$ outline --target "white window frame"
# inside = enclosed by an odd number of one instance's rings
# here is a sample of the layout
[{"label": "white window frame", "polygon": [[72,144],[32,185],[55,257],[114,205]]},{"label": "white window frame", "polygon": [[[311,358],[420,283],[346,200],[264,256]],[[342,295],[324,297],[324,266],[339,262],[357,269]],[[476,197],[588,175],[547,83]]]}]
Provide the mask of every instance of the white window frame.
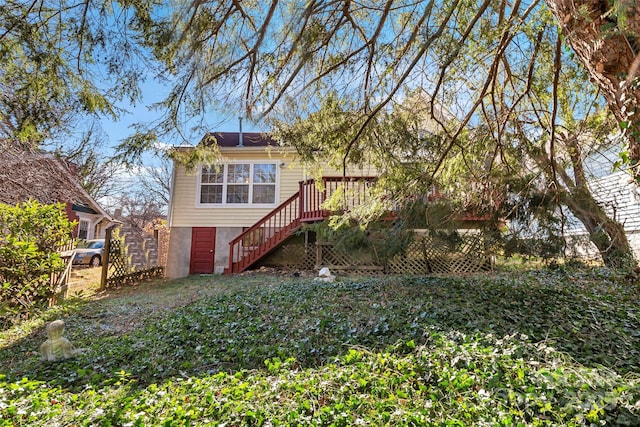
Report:
[{"label": "white window frame", "polygon": [[[198,165],[196,196],[196,207],[203,208],[237,208],[241,207],[246,208],[272,208],[278,206],[279,196],[280,181],[279,163],[275,161],[235,161],[231,162],[226,162],[220,166],[223,178],[222,185],[222,203],[201,203],[202,177],[202,165]],[[227,179],[228,165],[250,165],[249,175],[250,179],[249,186],[248,203],[227,203],[227,192],[228,186]],[[273,165],[275,173],[274,203],[262,204],[252,203],[253,197],[254,181],[254,165],[265,165],[263,164]]]}]

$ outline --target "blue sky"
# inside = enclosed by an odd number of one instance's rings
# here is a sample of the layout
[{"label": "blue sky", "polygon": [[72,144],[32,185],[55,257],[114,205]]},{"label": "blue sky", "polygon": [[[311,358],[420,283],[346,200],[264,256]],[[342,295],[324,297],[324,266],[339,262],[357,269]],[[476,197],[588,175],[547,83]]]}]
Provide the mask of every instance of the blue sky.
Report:
[{"label": "blue sky", "polygon": [[[148,106],[163,99],[168,92],[168,87],[151,80],[142,84],[142,100],[135,105],[120,102],[119,106],[129,112],[123,114],[115,121],[105,117],[100,121],[104,132],[108,138],[106,150],[108,155],[113,154],[113,147],[117,146],[121,140],[133,134],[133,125],[140,122],[147,123],[154,122],[160,118],[161,113],[154,110],[150,110]],[[239,128],[239,112],[212,111],[209,121],[210,127],[209,131],[237,132]],[[254,124],[243,118],[242,128],[244,132],[258,132],[265,131],[267,127]],[[184,142],[176,138],[172,140],[164,140],[160,142],[171,145],[180,145]],[[190,141],[195,144],[197,141]]]},{"label": "blue sky", "polygon": [[[119,102],[118,106],[126,110],[116,121],[103,117],[100,122],[105,139],[103,150],[104,155],[109,157],[115,154],[115,147],[124,139],[134,133],[133,125],[141,122],[145,123],[156,121],[161,117],[161,113],[154,110],[150,110],[148,106],[163,99],[168,92],[168,88],[150,79],[141,86],[142,94],[142,99],[134,105]],[[142,166],[128,170],[124,168],[116,173],[116,181],[126,188],[137,185],[140,181],[140,175],[145,173],[146,168],[158,167],[161,160],[152,153],[148,153],[142,157]],[[239,128],[238,113],[231,112],[213,111],[210,120],[211,126],[210,131],[238,132]],[[265,131],[266,127],[253,124],[243,119],[243,132],[256,132]],[[108,197],[99,201],[103,206],[114,207],[117,202],[113,197]],[[170,145],[180,145],[185,143],[180,139],[176,138],[172,140],[161,140],[162,143]],[[190,142],[196,144],[199,139]]]}]

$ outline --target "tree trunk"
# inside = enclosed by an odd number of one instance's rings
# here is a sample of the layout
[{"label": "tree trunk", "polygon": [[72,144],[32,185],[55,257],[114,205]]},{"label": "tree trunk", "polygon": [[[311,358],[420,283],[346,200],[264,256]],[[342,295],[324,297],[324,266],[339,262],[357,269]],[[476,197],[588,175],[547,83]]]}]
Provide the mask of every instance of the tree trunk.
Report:
[{"label": "tree trunk", "polygon": [[601,206],[600,207],[596,201],[588,190],[582,189],[577,189],[570,193],[564,193],[562,199],[571,212],[581,221],[588,233],[590,241],[596,246],[602,258],[604,264],[609,267],[617,268],[634,266],[634,261],[633,254],[624,229],[623,225],[608,216]]},{"label": "tree trunk", "polygon": [[613,218],[609,217],[603,208],[594,197],[588,185],[588,180],[585,172],[582,153],[579,141],[574,135],[566,135],[559,139],[566,149],[570,161],[572,177],[567,170],[558,164],[557,159],[553,158],[547,153],[533,157],[550,181],[555,181],[560,200],[584,226],[589,235],[589,239],[597,248],[605,265],[612,268],[629,267],[635,267],[636,262],[623,225]]},{"label": "tree trunk", "polygon": [[545,0],[557,20],[567,41],[586,68],[593,82],[598,85],[612,112],[620,124],[621,129],[629,140],[629,152],[636,182],[640,183],[640,85],[637,81],[640,45],[640,3],[633,0]]}]

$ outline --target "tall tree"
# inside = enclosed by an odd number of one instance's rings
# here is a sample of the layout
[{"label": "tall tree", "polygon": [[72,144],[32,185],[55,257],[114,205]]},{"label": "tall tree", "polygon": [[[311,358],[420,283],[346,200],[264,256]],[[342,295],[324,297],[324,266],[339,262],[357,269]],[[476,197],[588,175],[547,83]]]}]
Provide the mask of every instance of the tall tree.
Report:
[{"label": "tall tree", "polygon": [[[353,110],[365,113],[369,119],[402,97],[405,88],[424,87],[435,101],[454,93],[459,93],[455,114],[462,118],[457,127],[446,131],[453,141],[474,116],[484,97],[490,96],[502,61],[518,51],[521,32],[541,30],[548,24],[549,9],[556,16],[568,42],[587,68],[628,137],[631,159],[640,160],[640,117],[637,76],[640,60],[636,38],[640,28],[640,6],[633,0],[565,0],[527,1],[487,0],[480,2],[457,0],[451,2],[392,0],[377,2],[356,2],[345,0],[331,2],[279,0],[263,3],[205,1],[188,1],[175,12],[173,25],[177,33],[168,47],[154,50],[175,74],[179,82],[163,106],[168,108],[167,121],[157,130],[166,131],[186,118],[206,114],[209,105],[244,111],[248,116],[267,117],[288,110],[299,110],[300,117],[319,106],[314,96],[331,88],[353,101]],[[473,65],[486,64],[489,70],[473,85],[466,84],[463,79],[451,77],[451,70],[461,66],[466,57],[468,74],[473,78]],[[128,148],[149,143],[151,138],[131,138]],[[358,138],[370,121],[365,119],[353,138]]]},{"label": "tall tree", "polygon": [[172,161],[166,157],[162,157],[156,162],[144,168],[139,174],[140,183],[142,187],[156,202],[162,209],[168,206],[170,197],[172,174]]},{"label": "tall tree", "polygon": [[67,163],[43,159],[40,150],[54,150],[63,159],[71,151],[75,152],[72,160],[82,163],[80,172],[83,178],[95,173],[99,139],[92,139],[90,144],[84,142],[83,130],[93,130],[92,123],[102,116],[117,117],[121,112],[117,102],[125,101],[136,102],[139,98],[139,83],[147,73],[143,63],[151,57],[140,46],[138,37],[151,20],[155,2],[140,1],[42,0],[21,1],[8,0],[0,4],[0,152],[0,181],[2,185],[2,199],[23,201],[25,197],[35,197],[42,201],[69,200],[74,193],[69,187],[67,178],[77,172],[67,167]]},{"label": "tall tree", "polygon": [[98,128],[92,126],[89,130],[83,133],[74,145],[68,142],[56,148],[55,154],[68,162],[74,176],[79,182],[87,193],[97,201],[121,193],[124,189],[124,183],[118,179],[124,168],[110,161],[109,157],[100,150],[105,144],[105,134]]},{"label": "tall tree", "polygon": [[[596,247],[605,265],[611,267],[627,267],[634,264],[634,257],[622,223],[607,213],[602,204],[597,201],[589,187],[588,177],[583,164],[583,151],[579,140],[581,136],[577,129],[559,138],[564,144],[569,162],[564,166],[559,165],[558,159],[552,157],[543,150],[538,151],[535,158],[541,168],[544,172],[548,181],[558,183],[553,189],[559,203],[565,205],[576,218],[584,225],[590,240]],[[587,133],[588,138],[593,136]]]},{"label": "tall tree", "polygon": [[[446,174],[457,168],[454,158],[468,164],[465,173],[490,183],[493,173],[502,163],[508,173],[508,152],[516,142],[517,128],[526,120],[538,121],[540,126],[529,124],[524,129],[544,136],[535,140],[551,164],[552,183],[560,184],[555,156],[572,144],[560,130],[565,124],[558,95],[562,61],[569,61],[549,8],[541,1],[486,0],[481,2],[455,0],[451,2],[388,0],[380,2],[354,2],[347,0],[331,2],[308,1],[303,6],[294,1],[274,0],[267,4],[207,1],[189,2],[176,16],[175,27],[178,33],[170,47],[160,52],[169,69],[176,73],[178,84],[164,104],[168,109],[167,127],[206,111],[206,106],[216,100],[243,110],[247,115],[271,118],[283,139],[297,147],[303,157],[324,152],[339,166],[369,160],[398,164],[401,147],[419,146],[415,152],[425,156],[421,167],[409,174],[400,174],[407,185],[413,177],[423,185],[446,181]],[[426,93],[424,105],[434,137],[404,139],[388,130],[405,119],[386,116],[397,109],[418,88]],[[482,128],[488,137],[473,141],[471,128]],[[531,105],[546,118],[542,121],[530,113]],[[493,192],[488,184],[483,190],[490,198]],[[392,173],[382,177],[390,181]]]},{"label": "tall tree", "polygon": [[140,75],[132,30],[138,20],[135,15],[136,3],[122,7],[119,2],[64,1],[36,0],[28,2],[8,0],[0,8],[0,112],[0,130],[3,141],[11,140],[26,147],[33,147],[58,135],[64,126],[79,115],[90,114],[117,114],[114,102],[126,96],[135,99]]},{"label": "tall tree", "polygon": [[586,72],[572,56],[565,53],[560,35],[555,31],[544,31],[544,27],[539,27],[534,31],[524,31],[518,39],[523,51],[531,51],[523,56],[527,61],[514,61],[517,57],[509,57],[509,66],[499,71],[499,83],[491,96],[482,100],[482,115],[485,125],[490,129],[500,151],[504,151],[511,144],[517,144],[522,155],[538,168],[549,187],[547,193],[555,197],[556,207],[565,206],[584,226],[591,241],[595,244],[605,264],[609,266],[626,266],[634,264],[633,254],[622,224],[608,213],[590,189],[585,163],[589,163],[589,157],[601,149],[607,149],[616,144],[610,139],[615,130],[609,116],[602,111],[603,103],[595,86],[588,84]]},{"label": "tall tree", "polygon": [[[633,256],[622,225],[607,214],[591,192],[583,162],[597,147],[613,144],[606,138],[614,131],[598,110],[602,103],[595,88],[587,83],[584,71],[564,53],[559,37],[553,26],[544,24],[530,31],[523,31],[518,39],[519,51],[506,56],[494,70],[489,95],[479,100],[479,113],[452,142],[446,132],[424,135],[434,132],[433,126],[427,126],[431,103],[429,97],[408,98],[396,113],[373,120],[354,145],[350,142],[367,115],[343,110],[345,102],[340,103],[333,94],[327,97],[320,111],[311,113],[306,120],[277,122],[278,136],[297,147],[304,158],[322,155],[339,167],[343,162],[354,163],[365,160],[376,165],[382,173],[383,182],[397,199],[404,191],[415,194],[417,188],[424,192],[434,181],[450,198],[458,199],[459,208],[487,213],[496,208],[506,184],[539,174],[539,178],[529,184],[547,183],[546,200],[556,201],[545,205],[550,214],[564,205],[583,223],[591,240],[597,246],[606,265],[617,266],[633,262]],[[474,75],[466,80],[472,84],[482,84],[482,78],[490,73],[492,64],[470,63],[450,69],[452,79],[463,77],[469,71],[465,66],[474,66]],[[431,118],[431,122],[446,123],[452,130],[459,126],[455,117],[441,108],[440,118]]]},{"label": "tall tree", "polygon": [[209,105],[217,105],[243,112],[248,117],[281,118],[285,115],[302,117],[319,108],[318,96],[331,91],[349,102],[348,109],[362,113],[365,118],[353,134],[352,145],[364,133],[376,114],[384,112],[404,97],[407,90],[423,87],[431,96],[432,102],[450,98],[452,92],[460,95],[454,114],[462,118],[453,129],[442,123],[452,142],[477,111],[479,104],[475,101],[489,94],[495,70],[491,70],[484,83],[472,88],[461,78],[451,79],[449,70],[461,65],[481,36],[487,50],[476,60],[497,66],[509,51],[518,49],[515,38],[519,31],[542,18],[539,0],[526,4],[504,0],[486,0],[481,3],[458,0],[451,2],[392,0],[380,2],[354,2],[347,0],[328,2],[309,1],[302,5],[298,2],[273,0],[269,3],[204,1],[190,2],[175,12],[173,25],[177,33],[170,44],[154,51],[175,75],[177,84],[162,105],[168,110],[166,121],[151,132],[131,138],[122,151],[136,154],[135,145],[150,147],[154,135],[206,113]]},{"label": "tall tree", "polygon": [[561,27],[566,40],[587,70],[591,78],[597,85],[606,99],[610,109],[618,121],[621,129],[628,139],[628,149],[635,178],[640,183],[640,39],[640,3],[634,0],[588,0],[584,1],[566,0],[545,0]]},{"label": "tall tree", "polygon": [[128,226],[133,228],[136,232],[142,232],[147,227],[163,217],[164,205],[160,202],[152,195],[140,188],[135,188],[133,190],[123,193],[118,197],[117,202],[122,214],[121,220]]},{"label": "tall tree", "polygon": [[139,48],[138,37],[140,30],[149,24],[155,2],[139,1],[107,1],[103,2],[58,0],[40,0],[26,1],[6,0],[0,7],[0,140],[4,146],[10,143],[23,149],[34,149],[47,141],[70,136],[66,132],[78,126],[80,117],[84,121],[96,115],[118,116],[119,111],[115,102],[125,99],[133,101],[139,97],[139,83],[146,73],[139,62],[145,59],[145,52]]}]

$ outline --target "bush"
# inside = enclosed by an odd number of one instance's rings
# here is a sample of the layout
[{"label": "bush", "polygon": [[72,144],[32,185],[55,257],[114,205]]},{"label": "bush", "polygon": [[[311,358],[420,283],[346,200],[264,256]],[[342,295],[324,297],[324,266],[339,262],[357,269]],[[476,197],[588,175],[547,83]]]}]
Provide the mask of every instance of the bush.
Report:
[{"label": "bush", "polygon": [[54,289],[50,282],[51,274],[61,272],[65,266],[63,261],[56,249],[69,240],[74,224],[67,219],[63,204],[43,205],[33,200],[14,206],[0,204],[0,323],[8,323],[12,318],[26,316],[37,306],[45,303],[53,295]]},{"label": "bush", "polygon": [[504,251],[505,257],[510,257],[514,255],[521,255],[527,257],[539,257],[548,262],[562,256],[562,253],[564,241],[561,235],[554,235],[549,233],[543,237],[523,237],[516,235],[511,235],[507,236],[504,242]]},{"label": "bush", "polygon": [[389,221],[375,221],[363,226],[352,221],[343,221],[342,217],[334,216],[323,222],[309,226],[308,229],[316,232],[321,241],[332,243],[337,251],[359,260],[362,263],[372,262],[383,265],[389,262],[394,256],[404,253],[413,240],[414,234],[413,230],[391,224]]}]

